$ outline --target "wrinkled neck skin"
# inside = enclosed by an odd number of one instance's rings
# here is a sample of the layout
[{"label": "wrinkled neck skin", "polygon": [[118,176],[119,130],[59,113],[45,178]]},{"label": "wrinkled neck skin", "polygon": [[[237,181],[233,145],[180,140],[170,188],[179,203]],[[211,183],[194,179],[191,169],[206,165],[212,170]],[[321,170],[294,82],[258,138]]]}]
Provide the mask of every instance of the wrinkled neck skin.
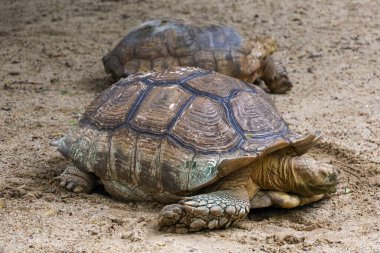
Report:
[{"label": "wrinkled neck skin", "polygon": [[309,196],[314,195],[306,186],[307,184],[296,172],[294,163],[295,157],[275,155],[276,154],[272,154],[262,158],[255,162],[249,165],[251,173],[249,178],[262,189],[265,190],[275,190],[283,192],[289,192],[297,194],[304,196]]}]

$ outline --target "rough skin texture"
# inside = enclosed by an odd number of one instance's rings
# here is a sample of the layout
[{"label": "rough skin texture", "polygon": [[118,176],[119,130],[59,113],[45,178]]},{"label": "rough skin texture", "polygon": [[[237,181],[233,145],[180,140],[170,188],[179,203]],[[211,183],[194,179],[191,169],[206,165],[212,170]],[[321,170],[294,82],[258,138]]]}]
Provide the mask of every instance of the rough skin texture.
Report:
[{"label": "rough skin texture", "polygon": [[163,208],[159,214],[158,219],[158,224],[161,230],[171,232],[182,233],[189,232],[193,232],[205,229],[211,229],[227,228],[232,224],[241,220],[249,213],[250,207],[248,195],[245,189],[236,189],[232,190],[228,190],[212,192],[207,194],[203,194],[185,198],[176,204],[168,205]]}]

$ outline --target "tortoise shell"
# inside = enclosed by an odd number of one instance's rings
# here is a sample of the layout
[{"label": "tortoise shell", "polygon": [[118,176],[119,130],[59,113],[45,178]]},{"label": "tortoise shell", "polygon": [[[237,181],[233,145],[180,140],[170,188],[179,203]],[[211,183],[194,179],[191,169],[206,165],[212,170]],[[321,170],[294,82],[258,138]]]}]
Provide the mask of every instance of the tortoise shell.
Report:
[{"label": "tortoise shell", "polygon": [[181,66],[192,66],[215,71],[244,80],[251,82],[257,78],[260,74],[262,62],[266,55],[273,53],[275,49],[275,44],[274,40],[269,38],[265,39],[263,38],[255,40],[246,40],[232,27],[188,20],[172,19],[158,19],[145,22],[131,31],[126,37],[122,39],[116,47],[102,59],[106,72],[111,74],[116,78],[124,77],[134,73],[143,72],[150,70],[164,70],[170,67]]},{"label": "tortoise shell", "polygon": [[96,174],[105,184],[108,191],[121,196],[120,189],[134,189],[133,195],[140,199],[157,199],[158,194],[187,194],[206,186],[252,162],[259,157],[271,152],[287,147],[299,148],[306,147],[315,136],[302,136],[291,131],[268,96],[261,88],[248,86],[245,82],[215,72],[194,68],[179,68],[172,70],[135,75],[122,79],[100,94],[88,107],[78,125],[61,140],[57,149],[78,167]]}]

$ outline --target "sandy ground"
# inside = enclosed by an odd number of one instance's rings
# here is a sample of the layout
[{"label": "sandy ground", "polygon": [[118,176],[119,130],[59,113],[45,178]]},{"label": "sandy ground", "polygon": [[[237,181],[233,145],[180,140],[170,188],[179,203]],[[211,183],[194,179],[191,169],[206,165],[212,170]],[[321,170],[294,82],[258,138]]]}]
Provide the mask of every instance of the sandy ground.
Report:
[{"label": "sandy ground", "polygon": [[[247,1],[197,1],[71,0],[1,0],[0,5],[0,232],[0,252],[304,252],[380,252],[380,67],[380,1],[339,0],[293,1],[267,0]],[[59,187],[53,179],[63,170],[66,161],[48,144],[49,140],[60,136],[76,123],[85,106],[101,91],[113,82],[104,72],[100,59],[134,26],[147,19],[161,16],[180,17],[195,16],[235,26],[248,36],[271,35],[277,39],[279,47],[278,57],[287,65],[294,88],[289,94],[272,96],[290,126],[302,133],[319,131],[325,136],[321,144],[309,152],[317,159],[337,165],[340,181],[337,193],[330,198],[308,206],[291,210],[267,209],[251,213],[248,219],[227,230],[181,235],[158,232],[155,219],[162,205],[157,203],[123,203],[115,201],[102,191],[90,195],[69,193]]]}]

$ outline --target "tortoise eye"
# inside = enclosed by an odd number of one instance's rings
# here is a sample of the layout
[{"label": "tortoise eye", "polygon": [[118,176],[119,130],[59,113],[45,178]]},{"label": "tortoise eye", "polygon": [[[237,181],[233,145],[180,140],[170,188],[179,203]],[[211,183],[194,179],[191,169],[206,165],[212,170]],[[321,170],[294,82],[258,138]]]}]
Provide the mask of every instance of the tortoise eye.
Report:
[{"label": "tortoise eye", "polygon": [[169,21],[166,20],[163,20],[162,19],[161,24],[165,24]]},{"label": "tortoise eye", "polygon": [[148,25],[142,28],[145,30],[148,30],[154,28],[152,26]]}]

